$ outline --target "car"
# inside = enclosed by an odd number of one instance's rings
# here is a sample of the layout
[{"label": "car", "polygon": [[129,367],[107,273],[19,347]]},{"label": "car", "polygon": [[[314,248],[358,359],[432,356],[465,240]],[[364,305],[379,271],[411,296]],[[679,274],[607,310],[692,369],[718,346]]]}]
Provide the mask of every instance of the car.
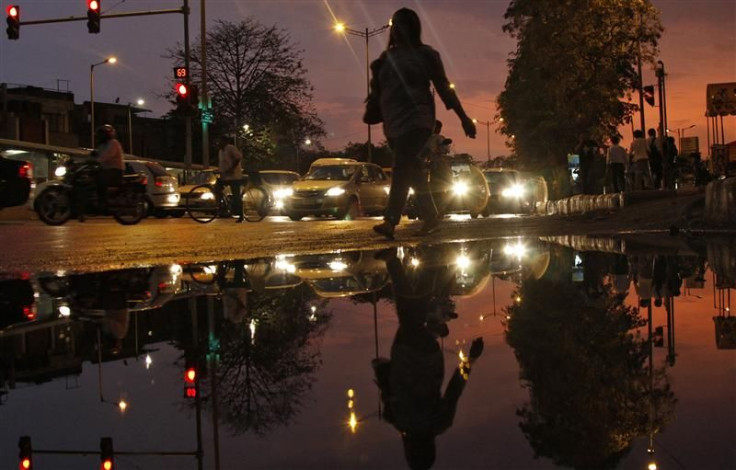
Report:
[{"label": "car", "polygon": [[483,215],[487,216],[494,213],[511,213],[516,214],[522,212],[522,202],[525,196],[526,189],[519,171],[513,169],[493,168],[482,171],[488,184],[490,194],[487,205],[483,211]]},{"label": "car", "polygon": [[18,206],[25,204],[29,197],[33,186],[33,165],[27,161],[10,159],[0,156],[0,208]]},{"label": "car", "polygon": [[178,208],[173,215],[177,217],[185,214],[187,209],[188,200],[191,190],[195,187],[202,184],[215,184],[217,180],[218,172],[216,169],[208,169],[204,170],[196,170],[191,173],[187,179],[185,184],[180,184],[179,189],[180,196]]},{"label": "car", "polygon": [[[444,195],[442,200],[435,199],[435,204],[442,214],[468,214],[473,218],[478,217],[486,206],[489,194],[489,188],[481,171],[470,158],[461,156],[449,157],[449,162],[452,178],[446,181],[440,181],[439,185],[430,181],[430,187],[435,198]],[[406,215],[411,219],[419,217],[414,191],[410,190],[405,210]],[[450,185],[443,189],[442,185]]]},{"label": "car", "polygon": [[290,197],[293,193],[292,184],[299,179],[300,175],[294,171],[276,170],[262,170],[258,172],[260,176],[263,188],[267,191],[271,202],[272,213],[276,215],[280,215],[285,213],[286,199]]},{"label": "car", "polygon": [[483,212],[484,217],[494,213],[533,213],[538,203],[545,203],[549,197],[546,182],[543,177],[523,172],[513,169],[494,168],[484,170],[484,175],[489,185],[490,195],[486,208]]},{"label": "car", "polygon": [[142,174],[147,177],[146,194],[147,214],[161,218],[171,215],[176,217],[180,217],[185,213],[180,210],[179,203],[181,198],[177,179],[170,174],[157,162],[145,160],[125,160],[125,174],[133,174],[137,173]]},{"label": "car", "polygon": [[293,193],[286,201],[285,211],[290,219],[297,221],[306,216],[330,216],[340,219],[351,220],[362,215],[377,215],[382,214],[387,204],[390,187],[390,180],[378,165],[347,158],[322,158],[314,161],[306,175],[292,185]]}]

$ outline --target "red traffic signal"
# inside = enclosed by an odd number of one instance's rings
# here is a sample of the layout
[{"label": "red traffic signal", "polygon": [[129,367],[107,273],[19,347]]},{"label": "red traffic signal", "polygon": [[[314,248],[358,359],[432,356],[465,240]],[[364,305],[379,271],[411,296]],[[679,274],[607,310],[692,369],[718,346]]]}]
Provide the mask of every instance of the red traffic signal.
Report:
[{"label": "red traffic signal", "polygon": [[6,9],[6,16],[7,27],[6,31],[7,33],[8,39],[15,40],[19,39],[20,19],[19,5],[9,5]]},{"label": "red traffic signal", "polygon": [[113,442],[111,437],[103,437],[100,441],[100,461],[101,459],[100,468],[102,470],[114,470],[115,466],[114,461],[114,455]]},{"label": "red traffic signal", "polygon": [[190,384],[194,384],[196,380],[197,373],[195,368],[194,367],[190,367],[186,369],[184,378],[186,383]]},{"label": "red traffic signal", "polygon": [[32,459],[32,453],[31,440],[29,436],[20,436],[18,445],[19,449],[19,470],[32,470],[33,466]]},{"label": "red traffic signal", "polygon": [[87,21],[88,32],[91,33],[96,34],[100,32],[101,8],[101,0],[87,0],[87,11],[88,23]]},{"label": "red traffic signal", "polygon": [[191,365],[187,365],[184,374],[185,387],[184,390],[184,396],[187,398],[196,398],[197,394],[197,389],[196,385],[197,377],[197,371],[195,367]]},{"label": "red traffic signal", "polygon": [[182,106],[188,104],[189,87],[184,83],[177,83],[174,88],[176,95],[176,102],[178,106]]}]

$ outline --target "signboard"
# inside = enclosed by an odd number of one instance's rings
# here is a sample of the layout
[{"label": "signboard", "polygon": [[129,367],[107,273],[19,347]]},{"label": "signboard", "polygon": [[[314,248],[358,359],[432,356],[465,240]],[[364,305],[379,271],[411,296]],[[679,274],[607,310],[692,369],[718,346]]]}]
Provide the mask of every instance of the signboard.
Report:
[{"label": "signboard", "polygon": [[736,115],[736,82],[730,82],[732,83],[707,84],[706,109],[706,116],[709,117],[731,115]]},{"label": "signboard", "polygon": [[699,153],[699,139],[696,135],[691,137],[682,137],[680,141],[680,145],[679,154],[687,156],[693,153]]}]

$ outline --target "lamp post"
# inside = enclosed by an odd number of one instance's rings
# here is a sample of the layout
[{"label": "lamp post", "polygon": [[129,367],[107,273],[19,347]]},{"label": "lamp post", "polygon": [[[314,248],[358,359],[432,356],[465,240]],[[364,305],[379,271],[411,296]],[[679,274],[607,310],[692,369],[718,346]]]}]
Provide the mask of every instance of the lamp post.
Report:
[{"label": "lamp post", "polygon": [[[132,115],[133,103],[128,102],[128,126],[129,144],[128,153],[133,154],[133,140]],[[138,99],[135,104],[140,107],[146,103],[143,99]],[[149,110],[140,108],[136,108],[136,111],[143,111],[147,112],[151,110]]]},{"label": "lamp post", "polygon": [[[388,24],[372,30],[370,30],[366,27],[364,31],[349,28],[343,23],[337,22],[334,27],[337,32],[361,37],[365,39],[365,43],[366,75],[366,90],[367,94],[370,93],[369,43],[369,38],[370,38],[379,34],[391,27]],[[372,162],[371,137],[371,125],[367,124],[367,143],[368,147],[367,154],[367,161]]]},{"label": "lamp post", "polygon": [[[296,146],[296,172],[300,174],[301,174],[300,169],[300,148],[302,143],[298,142]],[[310,138],[305,138],[302,144],[308,147],[310,146],[312,142]]]},{"label": "lamp post", "polygon": [[685,135],[685,131],[689,129],[691,129],[695,127],[695,123],[687,127],[675,129],[678,137],[678,149],[682,149],[682,142],[681,144],[682,139]]},{"label": "lamp post", "polygon": [[96,63],[90,65],[90,144],[91,148],[95,147],[94,135],[95,127],[94,97],[94,67],[108,63],[113,64],[117,61],[116,57],[109,57],[103,61]]},{"label": "lamp post", "polygon": [[490,125],[491,125],[490,121],[481,121],[476,119],[472,119],[474,123],[480,124],[485,126],[487,131],[487,161],[489,165],[490,163],[491,158],[490,151]]}]

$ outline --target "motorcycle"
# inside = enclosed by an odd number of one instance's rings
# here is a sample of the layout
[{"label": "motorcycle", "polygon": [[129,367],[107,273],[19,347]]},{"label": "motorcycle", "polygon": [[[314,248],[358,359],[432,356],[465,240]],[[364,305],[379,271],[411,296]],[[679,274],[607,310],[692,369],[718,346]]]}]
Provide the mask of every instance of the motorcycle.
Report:
[{"label": "motorcycle", "polygon": [[34,202],[34,207],[40,219],[48,225],[61,225],[73,217],[82,218],[87,215],[110,215],[122,225],[135,225],[146,215],[145,204],[146,178],[141,174],[124,175],[120,187],[107,187],[107,204],[103,204],[98,199],[96,177],[100,169],[100,164],[92,158],[76,162],[72,160],[57,168],[56,173],[62,179],[53,181],[39,193]]}]

